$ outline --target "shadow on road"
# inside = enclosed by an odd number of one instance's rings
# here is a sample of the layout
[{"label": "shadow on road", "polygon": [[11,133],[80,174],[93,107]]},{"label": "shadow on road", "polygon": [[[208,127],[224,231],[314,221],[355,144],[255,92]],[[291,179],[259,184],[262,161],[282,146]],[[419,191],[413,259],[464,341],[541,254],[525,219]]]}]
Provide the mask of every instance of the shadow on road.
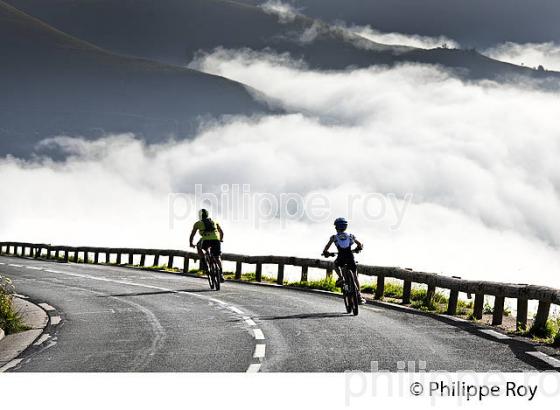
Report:
[{"label": "shadow on road", "polygon": [[161,291],[141,292],[118,294],[101,295],[97,297],[117,297],[140,296],[155,295],[166,294],[173,294],[179,292],[195,293],[212,292],[216,291],[209,289],[178,289],[171,291]]},{"label": "shadow on road", "polygon": [[331,318],[335,318],[349,316],[349,315],[344,313],[338,312],[327,312],[325,313],[308,313],[291,315],[279,316],[268,316],[256,317],[256,319],[261,320],[276,320],[297,319],[310,319]]}]

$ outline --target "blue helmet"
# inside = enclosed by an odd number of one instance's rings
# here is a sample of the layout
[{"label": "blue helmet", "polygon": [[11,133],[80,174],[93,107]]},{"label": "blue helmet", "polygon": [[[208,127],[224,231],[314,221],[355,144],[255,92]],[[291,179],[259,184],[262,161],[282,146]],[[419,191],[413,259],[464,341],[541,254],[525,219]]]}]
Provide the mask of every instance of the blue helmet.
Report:
[{"label": "blue helmet", "polygon": [[339,218],[338,218],[334,221],[334,225],[336,229],[342,229],[342,230],[346,229],[348,225],[348,221],[345,218],[341,217]]}]

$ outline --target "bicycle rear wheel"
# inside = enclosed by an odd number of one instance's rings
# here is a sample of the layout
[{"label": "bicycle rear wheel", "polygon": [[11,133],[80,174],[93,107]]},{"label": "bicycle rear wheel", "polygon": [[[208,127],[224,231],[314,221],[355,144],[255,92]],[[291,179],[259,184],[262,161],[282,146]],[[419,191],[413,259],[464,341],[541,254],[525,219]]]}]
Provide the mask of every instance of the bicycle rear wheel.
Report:
[{"label": "bicycle rear wheel", "polygon": [[207,279],[209,283],[210,288],[213,290],[214,288],[214,283],[212,271],[212,266],[211,261],[207,254],[205,254],[206,271]]},{"label": "bicycle rear wheel", "polygon": [[342,272],[343,276],[343,278],[345,282],[343,286],[343,295],[346,311],[348,314],[352,312],[352,305],[351,292],[350,283],[348,280],[348,272],[346,267],[344,267]]},{"label": "bicycle rear wheel", "polygon": [[216,292],[217,291],[219,291],[221,287],[220,276],[220,270],[218,265],[214,258],[212,258],[213,260],[213,278]]},{"label": "bicycle rear wheel", "polygon": [[357,316],[359,312],[359,293],[354,280],[353,275],[354,275],[351,271],[350,273],[351,293],[352,299],[352,309],[351,309],[354,316]]}]

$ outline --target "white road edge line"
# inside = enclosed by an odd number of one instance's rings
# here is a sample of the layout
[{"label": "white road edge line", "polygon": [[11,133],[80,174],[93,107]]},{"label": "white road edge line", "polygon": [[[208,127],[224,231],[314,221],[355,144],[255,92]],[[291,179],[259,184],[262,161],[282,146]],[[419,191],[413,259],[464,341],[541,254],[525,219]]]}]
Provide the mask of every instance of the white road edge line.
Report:
[{"label": "white road edge line", "polygon": [[258,329],[253,329],[255,339],[258,340],[264,340],[265,338],[263,333],[262,330],[257,328]]},{"label": "white road edge line", "polygon": [[481,329],[480,332],[499,340],[507,340],[511,339],[511,337],[498,332],[490,329]]},{"label": "white road edge line", "polygon": [[529,351],[531,352],[526,352],[527,354],[543,361],[548,364],[557,369],[560,369],[560,360],[559,360],[544,353],[539,351]]},{"label": "white road edge line", "polygon": [[257,344],[254,352],[253,358],[258,358],[260,359],[265,357],[266,347],[266,345],[264,344]]},{"label": "white road edge line", "polygon": [[13,264],[8,264],[8,266],[12,267],[16,267],[20,268],[24,266],[23,265]]},{"label": "white road edge line", "polygon": [[234,306],[228,306],[228,309],[240,315],[244,315],[244,313],[240,310]]},{"label": "white road edge line", "polygon": [[0,265],[5,265],[5,263],[1,262],[0,261]]},{"label": "white road edge line", "polygon": [[0,368],[0,373],[5,372],[15,367],[24,360],[22,359],[15,359],[11,361],[7,363],[7,364]]},{"label": "white road edge line", "polygon": [[52,325],[58,325],[61,321],[61,317],[59,316],[54,316],[50,318],[51,324]]},{"label": "white road edge line", "polygon": [[40,345],[50,338],[50,335],[48,334],[44,334],[34,343],[33,344],[37,346],[39,346]]},{"label": "white road edge line", "polygon": [[24,267],[31,270],[41,270],[44,268],[39,267],[27,266]]},{"label": "white road edge line", "polygon": [[259,364],[251,364],[248,369],[247,372],[248,373],[258,373],[260,370],[261,366],[260,362]]},{"label": "white road edge line", "polygon": [[38,305],[44,309],[44,310],[49,311],[53,311],[56,309],[50,305],[46,303],[39,303]]}]

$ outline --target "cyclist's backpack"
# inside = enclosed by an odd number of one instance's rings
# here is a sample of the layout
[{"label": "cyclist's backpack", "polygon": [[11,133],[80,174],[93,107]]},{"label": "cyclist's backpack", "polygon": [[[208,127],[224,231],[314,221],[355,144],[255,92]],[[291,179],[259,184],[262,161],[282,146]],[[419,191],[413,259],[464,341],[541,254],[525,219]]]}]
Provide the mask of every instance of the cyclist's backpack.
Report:
[{"label": "cyclist's backpack", "polygon": [[216,231],[216,226],[213,220],[209,218],[203,218],[202,221],[204,225],[204,232],[207,233],[211,233],[215,231]]},{"label": "cyclist's backpack", "polygon": [[334,242],[337,248],[340,249],[347,249],[351,247],[354,243],[354,235],[343,232],[335,235],[334,236]]}]

